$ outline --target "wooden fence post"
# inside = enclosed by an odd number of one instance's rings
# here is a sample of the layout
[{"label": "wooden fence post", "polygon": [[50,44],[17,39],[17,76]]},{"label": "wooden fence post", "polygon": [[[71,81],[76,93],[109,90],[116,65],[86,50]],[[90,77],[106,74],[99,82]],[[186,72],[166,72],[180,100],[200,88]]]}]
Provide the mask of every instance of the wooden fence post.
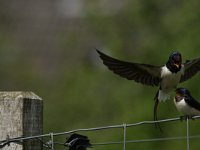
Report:
[{"label": "wooden fence post", "polygon": [[[9,138],[13,138],[23,136],[27,136],[38,135],[42,134],[43,130],[43,102],[41,98],[33,93],[34,92],[0,92],[0,140],[5,140],[9,135]],[[11,143],[10,146],[6,146],[2,149],[5,150],[42,150],[42,144],[37,140],[28,140],[24,142],[23,141],[22,145],[14,143]]]}]

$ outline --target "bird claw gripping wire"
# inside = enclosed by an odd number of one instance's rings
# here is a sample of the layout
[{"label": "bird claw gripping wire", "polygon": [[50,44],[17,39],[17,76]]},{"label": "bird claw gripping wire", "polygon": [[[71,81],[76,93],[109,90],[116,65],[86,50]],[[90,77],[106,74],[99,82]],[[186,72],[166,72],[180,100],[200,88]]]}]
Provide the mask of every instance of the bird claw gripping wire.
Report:
[{"label": "bird claw gripping wire", "polygon": [[90,143],[90,141],[87,136],[79,135],[81,134],[74,134],[76,133],[73,134],[69,137],[65,143],[66,146],[69,147],[69,150],[85,150],[89,147],[93,147],[92,146]]}]

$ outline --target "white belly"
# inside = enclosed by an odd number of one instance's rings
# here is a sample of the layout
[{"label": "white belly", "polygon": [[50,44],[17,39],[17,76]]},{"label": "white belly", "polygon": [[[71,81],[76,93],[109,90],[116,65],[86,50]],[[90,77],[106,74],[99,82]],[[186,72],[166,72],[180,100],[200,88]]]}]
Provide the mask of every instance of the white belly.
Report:
[{"label": "white belly", "polygon": [[181,76],[184,72],[184,67],[182,64],[182,67],[180,71],[176,73],[171,73],[166,66],[162,67],[161,76],[162,80],[160,84],[161,88],[161,90],[159,90],[159,92],[158,97],[159,101],[165,101],[165,100],[170,98],[170,92],[177,87],[177,86],[180,81]]},{"label": "white belly", "polygon": [[177,87],[177,86],[180,81],[181,76],[183,73],[184,68],[183,65],[180,71],[176,73],[172,73],[168,70],[166,66],[165,65],[162,69],[161,78],[162,78],[161,85],[161,89],[164,91],[169,92]]},{"label": "white belly", "polygon": [[186,103],[184,99],[180,100],[182,101],[176,102],[174,98],[175,107],[176,105],[177,110],[185,115],[200,115],[200,111],[196,109],[191,107],[187,104]]}]

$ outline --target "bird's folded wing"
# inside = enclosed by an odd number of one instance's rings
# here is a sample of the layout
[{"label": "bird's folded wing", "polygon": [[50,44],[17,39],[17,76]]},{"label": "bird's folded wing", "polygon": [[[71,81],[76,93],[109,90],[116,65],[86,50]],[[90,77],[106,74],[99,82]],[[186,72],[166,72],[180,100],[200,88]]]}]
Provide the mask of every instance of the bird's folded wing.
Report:
[{"label": "bird's folded wing", "polygon": [[184,64],[184,66],[185,70],[183,76],[182,74],[180,82],[183,82],[189,79],[195,75],[199,70],[200,72],[200,58],[196,58],[196,59],[186,61]]},{"label": "bird's folded wing", "polygon": [[119,60],[111,57],[97,50],[98,54],[99,52],[100,57],[103,61],[103,62],[110,70],[119,75],[129,80],[133,80],[139,83],[152,86],[158,86],[160,82],[161,67],[145,64],[141,64],[128,62]]},{"label": "bird's folded wing", "polygon": [[196,109],[200,111],[200,103],[193,98],[191,97],[192,98],[187,98],[186,96],[185,100],[187,103],[187,104]]}]

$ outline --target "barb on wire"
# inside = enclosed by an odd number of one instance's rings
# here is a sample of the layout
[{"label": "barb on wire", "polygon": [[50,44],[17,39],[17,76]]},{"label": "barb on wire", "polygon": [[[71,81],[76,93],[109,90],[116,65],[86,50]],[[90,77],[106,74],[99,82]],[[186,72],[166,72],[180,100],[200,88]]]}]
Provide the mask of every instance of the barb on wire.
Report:
[{"label": "barb on wire", "polygon": [[2,148],[6,146],[7,144],[9,146],[11,142],[9,136],[7,134],[7,137],[5,141],[1,143],[0,144],[0,148]]},{"label": "barb on wire", "polygon": [[[0,144],[0,149],[5,147],[6,146],[10,146],[10,143],[22,144],[22,142],[23,141],[19,140],[16,141],[10,138],[8,134],[6,140],[1,141]],[[20,137],[19,136],[19,138],[20,138]]]}]

